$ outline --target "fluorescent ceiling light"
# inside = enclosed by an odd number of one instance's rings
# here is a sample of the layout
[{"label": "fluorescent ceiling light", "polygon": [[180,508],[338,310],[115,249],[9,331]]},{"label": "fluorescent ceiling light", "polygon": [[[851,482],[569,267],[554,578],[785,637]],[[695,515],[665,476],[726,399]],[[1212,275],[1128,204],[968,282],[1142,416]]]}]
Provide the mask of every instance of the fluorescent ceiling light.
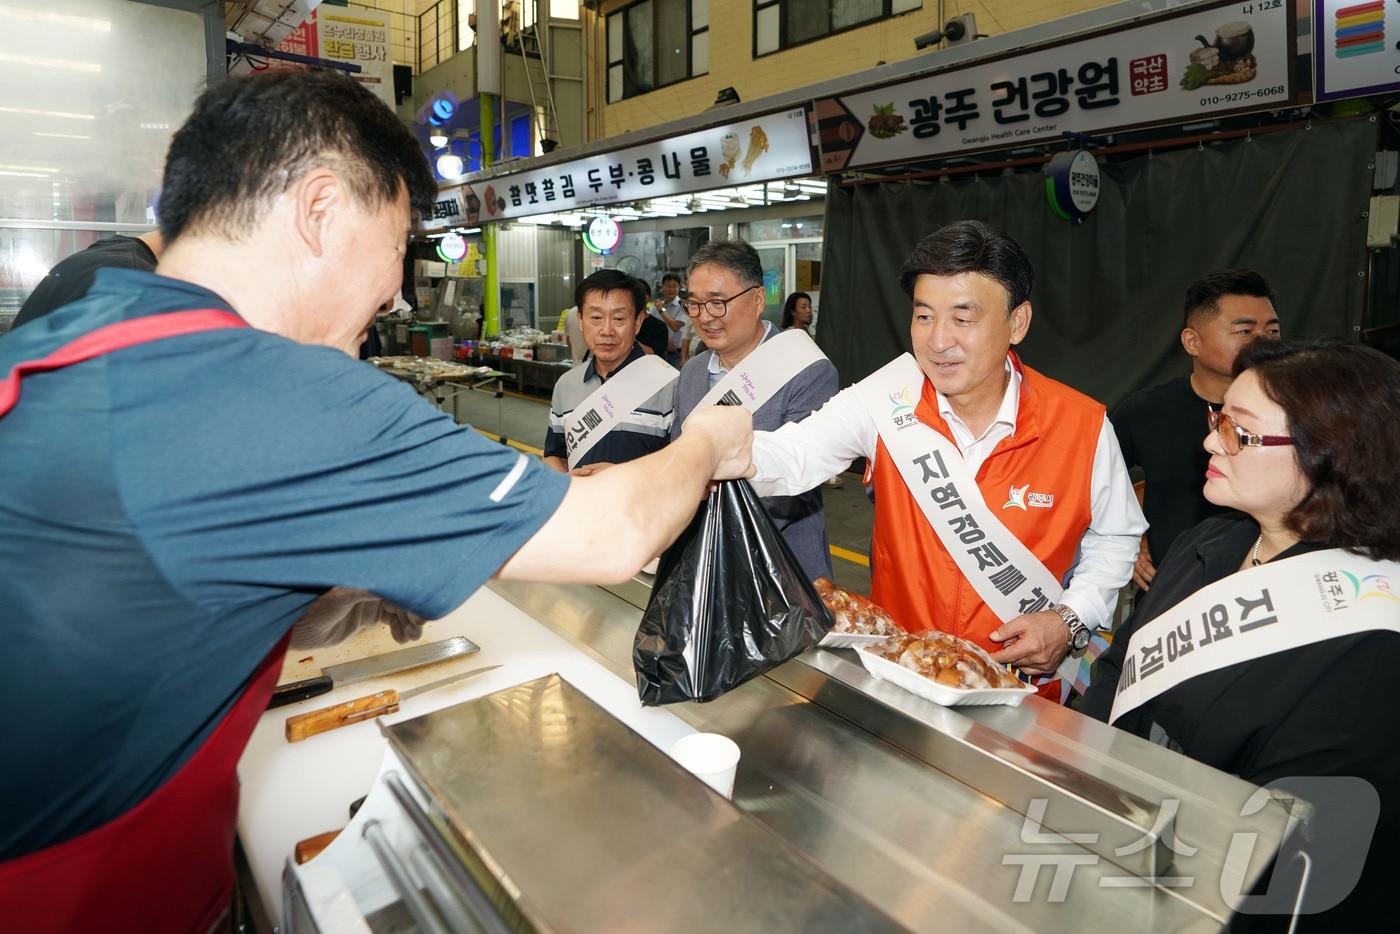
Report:
[{"label": "fluorescent ceiling light", "polygon": [[95,116],[91,114],[86,114],[23,108],[19,108],[0,106],[0,113],[4,113],[62,118],[68,119],[95,120]]},{"label": "fluorescent ceiling light", "polygon": [[0,52],[0,62],[4,62],[41,67],[48,67],[94,73],[102,72],[102,66],[97,63],[23,55],[16,55],[8,53]]},{"label": "fluorescent ceiling light", "polygon": [[17,172],[4,170],[0,170],[0,176],[16,177],[47,178],[48,176],[39,173],[23,172]]},{"label": "fluorescent ceiling light", "polygon": [[0,170],[33,173],[56,173],[60,171],[57,167],[41,166],[19,165],[0,164]]},{"label": "fluorescent ceiling light", "polygon": [[22,21],[58,25],[75,28],[81,28],[101,32],[110,32],[112,28],[112,21],[85,17],[51,13],[5,5],[0,5],[0,16]]},{"label": "fluorescent ceiling light", "polygon": [[32,135],[41,137],[82,140],[90,140],[93,138],[88,135],[56,133],[48,132],[34,131]]}]

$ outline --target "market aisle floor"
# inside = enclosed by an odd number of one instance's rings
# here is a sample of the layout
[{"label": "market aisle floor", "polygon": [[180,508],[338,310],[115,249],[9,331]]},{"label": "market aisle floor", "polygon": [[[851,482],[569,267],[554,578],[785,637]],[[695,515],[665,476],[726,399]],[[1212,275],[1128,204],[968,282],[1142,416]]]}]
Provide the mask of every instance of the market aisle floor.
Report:
[{"label": "market aisle floor", "polygon": [[[856,474],[847,474],[841,487],[823,487],[829,542],[832,549],[834,578],[837,584],[852,591],[868,594],[870,583],[868,560],[873,511]],[[441,408],[453,413],[458,422],[469,425],[487,437],[505,442],[530,453],[538,453],[542,447],[548,421],[548,405],[545,400],[509,394],[498,400],[491,391],[452,390]]]}]

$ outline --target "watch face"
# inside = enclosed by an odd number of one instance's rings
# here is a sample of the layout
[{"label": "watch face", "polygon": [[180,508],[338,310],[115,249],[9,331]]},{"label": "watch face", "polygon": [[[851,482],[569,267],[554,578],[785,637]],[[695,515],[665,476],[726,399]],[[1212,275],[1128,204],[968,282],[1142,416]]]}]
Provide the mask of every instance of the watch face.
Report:
[{"label": "watch face", "polygon": [[1087,628],[1079,628],[1073,634],[1073,648],[1077,651],[1084,649],[1088,644],[1090,640],[1090,634]]}]

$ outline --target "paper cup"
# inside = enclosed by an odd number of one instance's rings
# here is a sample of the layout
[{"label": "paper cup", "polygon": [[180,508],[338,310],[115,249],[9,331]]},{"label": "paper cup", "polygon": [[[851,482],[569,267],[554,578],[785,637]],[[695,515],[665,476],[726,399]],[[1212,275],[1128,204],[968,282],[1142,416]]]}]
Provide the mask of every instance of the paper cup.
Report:
[{"label": "paper cup", "polygon": [[670,752],[672,758],[719,793],[727,798],[731,797],[740,753],[739,747],[727,737],[713,733],[695,733],[682,738],[672,745]]}]

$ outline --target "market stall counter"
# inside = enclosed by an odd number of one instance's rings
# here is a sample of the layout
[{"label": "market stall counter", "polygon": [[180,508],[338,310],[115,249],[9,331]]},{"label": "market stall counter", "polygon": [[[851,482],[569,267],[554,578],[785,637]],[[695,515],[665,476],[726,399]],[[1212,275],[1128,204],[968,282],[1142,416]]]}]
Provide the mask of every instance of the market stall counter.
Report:
[{"label": "market stall counter", "polygon": [[[496,904],[502,925],[524,917],[540,930],[571,928],[549,910],[548,884],[495,820],[473,815],[473,800],[509,808],[524,837],[584,855],[616,842],[613,808],[578,806],[566,816],[539,805],[543,789],[527,782],[551,747],[601,748],[597,737],[610,721],[640,737],[641,745],[608,740],[605,768],[617,768],[617,755],[639,759],[634,771],[692,790],[714,811],[713,840],[657,838],[597,872],[587,856],[573,871],[598,886],[671,890],[716,900],[713,880],[677,870],[665,882],[652,871],[673,848],[719,845],[728,828],[762,824],[782,845],[780,863],[794,850],[820,874],[784,876],[787,892],[849,905],[849,929],[1084,931],[1111,930],[1219,930],[1230,915],[1229,897],[1259,879],[1286,835],[1306,823],[1307,805],[1270,800],[1250,811],[1254,786],[1035,697],[1019,707],[944,708],[871,677],[848,650],[815,650],[706,704],[642,709],[631,672],[632,642],[649,581],[644,577],[614,592],[595,587],[493,583],[448,618],[429,624],[424,639],[466,634],[482,652],[449,664],[461,670],[494,663],[502,668],[407,701],[381,724],[357,724],[293,745],[282,736],[287,715],[391,686],[405,689],[452,673],[431,669],[394,676],[392,684],[361,684],[264,715],[239,769],[244,784],[239,828],[263,903],[275,918],[282,905],[281,873],[298,840],[345,826],[347,804],[374,789],[364,807],[325,853],[287,874],[297,905],[351,904],[380,931],[409,900],[383,881],[392,874],[369,855],[364,823],[403,824],[404,800],[414,801],[430,843],[407,845],[404,878],[440,881],[438,897],[454,905]],[[696,729],[729,735],[742,749],[731,806],[658,752]],[[289,657],[288,681],[336,660],[391,648],[366,635],[310,660]],[[660,930],[696,929],[674,915],[649,913],[647,900],[612,902],[613,918]],[[603,761],[564,757],[575,773],[603,774]],[[443,853],[442,868],[416,864],[418,847]],[[432,710],[442,710],[441,728],[407,726]],[[486,728],[488,713],[512,710],[518,722]],[[1253,847],[1226,857],[1250,833]],[[441,918],[457,909],[419,908]],[[743,918],[730,918],[729,929],[747,929]],[[391,738],[414,730],[412,743]]]},{"label": "market stall counter", "polygon": [[459,393],[471,391],[491,393],[498,400],[496,432],[501,434],[503,388],[507,373],[487,365],[467,365],[431,357],[396,355],[369,358],[368,362],[390,375],[410,385],[422,396],[457,419],[456,398]]},{"label": "market stall counter", "polygon": [[514,380],[516,392],[533,391],[547,396],[552,392],[554,385],[573,363],[569,359],[549,360],[529,359],[500,351],[494,352],[477,348],[468,352],[468,362],[498,369]]}]

